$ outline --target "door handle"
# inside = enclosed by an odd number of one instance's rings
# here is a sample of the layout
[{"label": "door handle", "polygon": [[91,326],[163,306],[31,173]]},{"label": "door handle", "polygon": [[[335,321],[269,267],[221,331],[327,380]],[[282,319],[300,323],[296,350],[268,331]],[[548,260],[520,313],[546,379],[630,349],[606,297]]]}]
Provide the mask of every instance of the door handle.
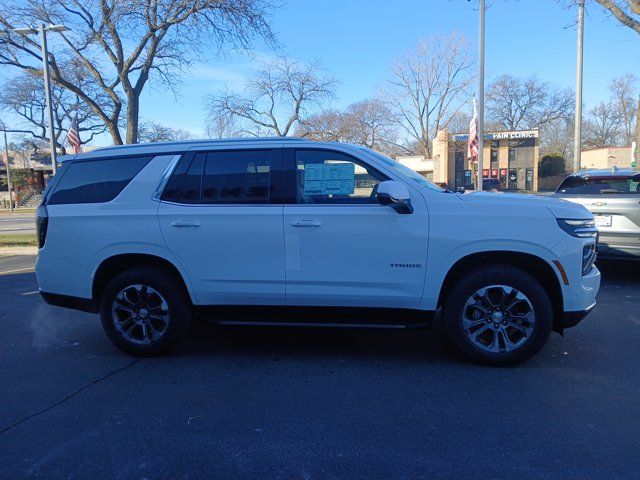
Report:
[{"label": "door handle", "polygon": [[290,225],[294,227],[318,227],[322,226],[322,222],[315,220],[297,220],[290,222]]},{"label": "door handle", "polygon": [[197,221],[181,220],[177,221],[175,221],[170,224],[172,227],[181,228],[196,228],[202,226],[201,222]]}]

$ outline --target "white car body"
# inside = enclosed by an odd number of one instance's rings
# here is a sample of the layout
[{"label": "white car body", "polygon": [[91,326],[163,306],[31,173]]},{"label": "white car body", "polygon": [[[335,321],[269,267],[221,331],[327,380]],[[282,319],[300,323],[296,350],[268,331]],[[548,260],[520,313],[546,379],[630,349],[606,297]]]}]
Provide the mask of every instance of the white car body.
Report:
[{"label": "white car body", "polygon": [[[555,308],[559,316],[586,313],[595,305],[601,275],[594,265],[584,276],[581,269],[583,246],[594,239],[576,238],[559,228],[557,219],[592,219],[592,214],[580,205],[538,196],[479,192],[464,195],[427,188],[400,172],[377,154],[355,145],[294,140],[265,139],[261,140],[211,141],[113,147],[70,157],[71,161],[131,154],[149,154],[154,156],[111,202],[49,205],[46,242],[39,252],[36,271],[39,286],[50,302],[70,306],[95,302],[97,274],[104,262],[118,255],[144,254],[166,260],[179,271],[194,306],[227,305],[258,305],[398,308],[433,312],[439,307],[447,277],[455,266],[474,256],[490,254],[509,264],[514,255],[528,255],[544,263],[558,282],[560,297]],[[160,200],[159,194],[182,152],[246,149],[256,148],[291,149],[302,148],[325,149],[350,155],[407,187],[413,211],[410,215],[398,214],[392,207],[380,204],[354,205],[271,204],[265,205],[185,205]]]}]

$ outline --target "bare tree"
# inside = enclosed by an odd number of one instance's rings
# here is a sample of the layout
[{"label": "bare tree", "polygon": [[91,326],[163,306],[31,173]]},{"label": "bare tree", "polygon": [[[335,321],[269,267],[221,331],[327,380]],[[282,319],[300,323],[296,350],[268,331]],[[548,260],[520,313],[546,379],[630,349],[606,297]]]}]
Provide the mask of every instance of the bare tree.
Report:
[{"label": "bare tree", "polygon": [[584,145],[591,148],[598,148],[618,146],[624,126],[623,120],[618,113],[617,105],[610,100],[609,102],[602,102],[590,110],[585,125],[585,132],[583,140]]},{"label": "bare tree", "polygon": [[609,86],[611,101],[615,103],[618,113],[623,121],[623,144],[628,147],[634,139],[635,135],[635,124],[637,119],[636,104],[637,93],[638,91],[636,87],[637,79],[634,74],[627,74],[620,77],[613,79]]},{"label": "bare tree", "polygon": [[337,110],[332,109],[322,111],[312,115],[307,118],[296,127],[295,135],[299,137],[306,138],[318,141],[343,142],[350,142],[352,137],[351,135],[349,122],[344,113]]},{"label": "bare tree", "polygon": [[371,99],[358,102],[353,104],[348,107],[346,113],[351,129],[351,141],[369,148],[381,151],[388,151],[392,145],[395,145],[397,141],[397,119],[391,110],[381,101],[377,99]]},{"label": "bare tree", "polygon": [[465,100],[469,98],[469,90],[473,79],[472,68],[475,60],[468,41],[462,34],[454,33],[447,36],[435,35],[419,43],[416,48],[395,60],[391,66],[392,76],[383,94],[390,108],[399,119],[399,124],[410,140],[418,144],[422,154],[428,158],[432,157],[432,139],[438,131],[446,127],[454,116],[462,107]]},{"label": "bare tree", "polygon": [[323,141],[339,141],[357,144],[386,153],[396,153],[402,149],[397,143],[397,119],[382,101],[374,98],[361,101],[350,105],[342,112],[335,110],[327,110],[311,116],[302,122],[296,130],[297,136]]},{"label": "bare tree", "polygon": [[540,156],[562,156],[565,160],[568,171],[572,171],[573,167],[573,149],[574,127],[574,119],[570,117],[553,120],[548,122],[541,128],[540,139]]},{"label": "bare tree", "polygon": [[574,92],[570,89],[562,89],[556,88],[534,76],[525,79],[521,79],[510,75],[502,75],[492,82],[487,89],[486,98],[486,108],[488,120],[505,129],[510,130],[533,128],[539,128],[550,122],[570,117],[573,113],[574,105]]},{"label": "bare tree", "polygon": [[236,122],[241,133],[261,136],[265,135],[286,136],[290,134],[298,123],[310,114],[310,108],[319,106],[323,101],[334,96],[335,80],[326,75],[318,61],[307,64],[285,57],[278,57],[253,72],[248,79],[246,87],[242,93],[226,91],[206,97],[205,102],[208,112],[207,126],[219,122],[221,117],[228,123]]},{"label": "bare tree", "polygon": [[[255,37],[260,37],[271,43],[274,38],[266,19],[273,6],[269,0],[76,0],[22,0],[22,3],[7,2],[0,9],[0,64],[9,65],[34,74],[40,74],[41,68],[40,46],[34,37],[15,33],[13,28],[40,23],[61,23],[71,28],[71,32],[59,33],[62,43],[58,48],[53,48],[49,58],[52,81],[75,94],[104,122],[116,145],[123,143],[121,127],[126,130],[125,142],[134,144],[138,139],[141,94],[151,79],[173,90],[178,86],[180,72],[187,68],[205,46],[246,48]],[[81,88],[62,66],[74,61],[87,72],[93,91]],[[94,91],[101,91],[109,100],[106,106],[95,100]]]},{"label": "bare tree", "polygon": [[215,117],[209,117],[205,127],[205,133],[208,138],[222,139],[227,138],[240,137],[244,136],[238,127],[235,119],[228,115],[222,115]]},{"label": "bare tree", "polygon": [[597,2],[612,14],[624,25],[632,29],[640,35],[640,0],[596,0]]},{"label": "bare tree", "polygon": [[[36,139],[49,142],[48,120],[46,118],[46,106],[42,84],[42,79],[27,73],[23,73],[7,81],[0,90],[0,109],[13,114],[19,119],[19,123],[12,128],[7,128],[8,132],[27,134]],[[62,153],[66,153],[65,142],[67,131],[73,119],[77,121],[79,135],[82,144],[88,143],[98,134],[105,132],[106,127],[89,107],[76,96],[58,85],[54,85],[52,89],[52,100],[55,128],[55,143]]]},{"label": "bare tree", "polygon": [[139,130],[139,138],[140,142],[161,142],[187,140],[193,138],[189,132],[183,129],[169,127],[155,122],[141,122]]}]

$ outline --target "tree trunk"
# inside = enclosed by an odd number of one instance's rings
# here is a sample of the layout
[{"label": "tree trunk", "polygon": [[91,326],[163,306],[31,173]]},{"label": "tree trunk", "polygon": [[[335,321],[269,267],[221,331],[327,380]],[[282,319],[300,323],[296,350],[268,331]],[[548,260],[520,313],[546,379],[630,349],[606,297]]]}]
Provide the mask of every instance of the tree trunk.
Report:
[{"label": "tree trunk", "polygon": [[139,127],[139,96],[134,93],[128,95],[127,112],[127,125],[126,142],[127,144],[138,143]]}]

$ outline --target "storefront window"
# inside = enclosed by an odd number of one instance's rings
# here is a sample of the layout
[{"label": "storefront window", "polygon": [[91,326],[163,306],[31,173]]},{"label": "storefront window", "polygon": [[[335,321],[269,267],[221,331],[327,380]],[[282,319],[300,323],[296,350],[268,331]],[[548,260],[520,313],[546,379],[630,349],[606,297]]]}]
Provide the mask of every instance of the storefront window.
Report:
[{"label": "storefront window", "polygon": [[493,141],[491,142],[490,151],[490,166],[492,170],[498,169],[498,157],[499,145],[499,141]]}]

